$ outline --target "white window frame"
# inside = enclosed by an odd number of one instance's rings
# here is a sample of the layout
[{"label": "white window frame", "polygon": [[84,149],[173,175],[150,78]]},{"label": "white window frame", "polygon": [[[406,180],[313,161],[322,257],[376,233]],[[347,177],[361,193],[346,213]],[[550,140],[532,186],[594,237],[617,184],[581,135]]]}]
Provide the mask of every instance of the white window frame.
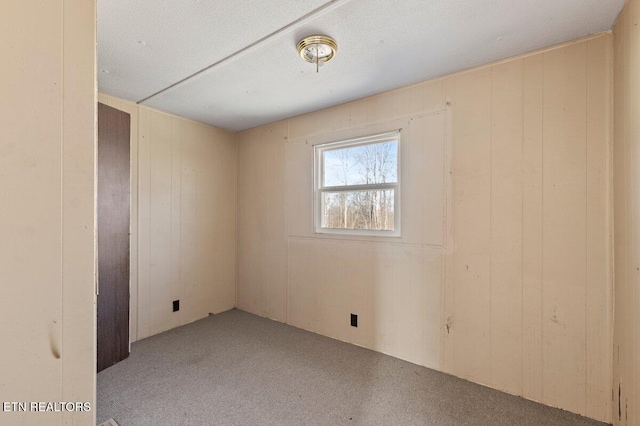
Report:
[{"label": "white window frame", "polygon": [[[401,130],[356,138],[319,144],[314,146],[314,178],[314,233],[319,234],[332,234],[385,237],[401,237],[401,151]],[[358,146],[387,142],[390,141],[397,141],[397,183],[384,183],[338,186],[324,186],[324,152]],[[387,190],[394,189],[394,230],[373,230],[329,228],[322,227],[323,207],[323,193],[328,192],[347,192],[369,190]]]}]

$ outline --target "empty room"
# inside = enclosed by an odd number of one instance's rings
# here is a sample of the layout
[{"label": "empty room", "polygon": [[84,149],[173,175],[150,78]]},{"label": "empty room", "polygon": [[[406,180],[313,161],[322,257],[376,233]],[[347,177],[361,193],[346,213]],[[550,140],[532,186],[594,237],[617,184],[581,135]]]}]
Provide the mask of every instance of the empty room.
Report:
[{"label": "empty room", "polygon": [[250,0],[235,2],[216,0],[1,0],[0,19],[0,425],[136,425],[590,425],[640,426],[640,0]]}]

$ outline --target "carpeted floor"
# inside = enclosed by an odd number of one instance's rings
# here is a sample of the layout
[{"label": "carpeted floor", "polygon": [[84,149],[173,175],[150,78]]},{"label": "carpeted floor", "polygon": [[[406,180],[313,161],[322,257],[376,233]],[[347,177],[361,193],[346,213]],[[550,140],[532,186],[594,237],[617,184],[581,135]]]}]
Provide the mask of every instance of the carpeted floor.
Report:
[{"label": "carpeted floor", "polygon": [[239,425],[480,425],[504,426],[603,425],[594,421],[506,394],[388,356],[236,310],[232,310],[134,343],[130,357],[98,374],[97,401],[97,423],[113,418],[120,426]]}]

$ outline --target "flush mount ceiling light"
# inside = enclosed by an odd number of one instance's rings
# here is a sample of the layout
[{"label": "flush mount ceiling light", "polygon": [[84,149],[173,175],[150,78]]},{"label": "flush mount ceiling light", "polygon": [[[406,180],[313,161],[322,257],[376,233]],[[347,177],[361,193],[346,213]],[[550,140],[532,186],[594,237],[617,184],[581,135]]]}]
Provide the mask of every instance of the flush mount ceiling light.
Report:
[{"label": "flush mount ceiling light", "polygon": [[317,72],[321,63],[328,62],[334,57],[337,51],[337,43],[331,37],[325,36],[312,36],[306,37],[299,41],[297,48],[300,55],[305,61],[316,64]]}]

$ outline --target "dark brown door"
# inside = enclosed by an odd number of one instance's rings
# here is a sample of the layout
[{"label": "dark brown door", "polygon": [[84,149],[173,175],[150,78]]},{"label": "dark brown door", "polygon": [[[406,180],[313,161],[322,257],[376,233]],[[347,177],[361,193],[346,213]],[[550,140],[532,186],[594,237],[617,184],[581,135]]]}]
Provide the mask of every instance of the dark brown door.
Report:
[{"label": "dark brown door", "polygon": [[130,115],[99,102],[98,107],[98,192],[97,196],[98,262],[97,333],[97,372],[129,357],[129,257],[130,201]]}]

